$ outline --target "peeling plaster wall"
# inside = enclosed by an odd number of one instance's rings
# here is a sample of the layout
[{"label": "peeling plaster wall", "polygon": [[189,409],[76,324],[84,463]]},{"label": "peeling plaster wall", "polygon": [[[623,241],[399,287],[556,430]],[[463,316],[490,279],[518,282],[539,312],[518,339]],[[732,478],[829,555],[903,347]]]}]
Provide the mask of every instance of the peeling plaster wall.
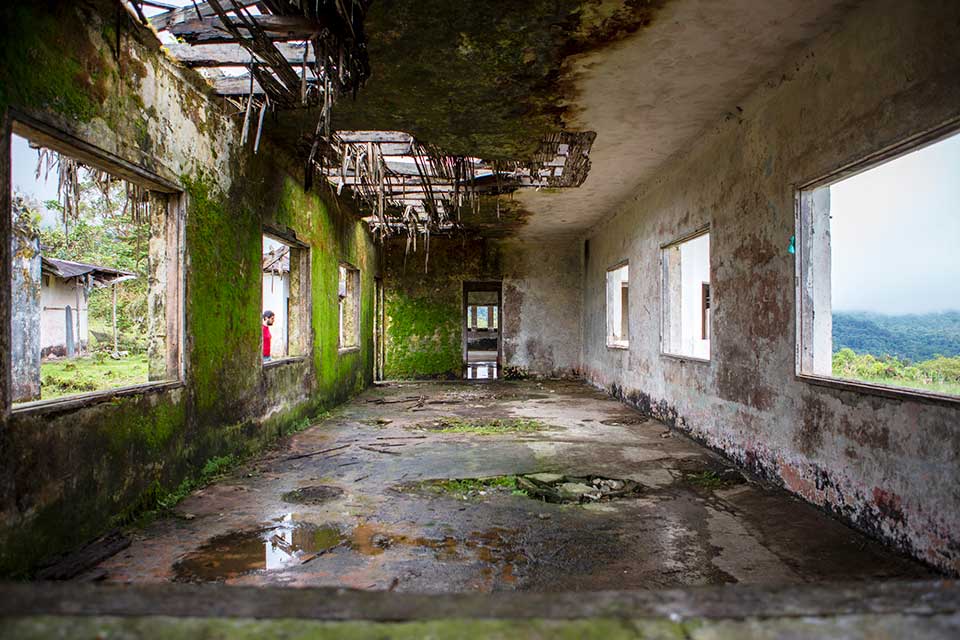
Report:
[{"label": "peeling plaster wall", "polygon": [[[591,253],[585,272],[583,360],[588,378],[646,411],[664,419],[841,518],[948,572],[960,573],[960,408],[956,405],[890,398],[812,385],[795,378],[795,334],[794,256],[787,251],[794,228],[794,188],[841,166],[960,115],[960,5],[954,2],[901,3],[886,0],[865,4],[739,105],[739,109],[668,164],[589,237]],[[711,363],[687,362],[659,355],[660,303],[659,245],[711,223],[711,266],[713,277],[713,338]],[[604,345],[604,269],[629,258],[631,270],[630,350],[611,350]]]},{"label": "peeling plaster wall", "polygon": [[[198,76],[165,57],[152,34],[137,26],[113,0],[84,0],[80,2],[9,3],[0,9],[0,110],[7,131],[11,117],[21,113],[179,185],[185,194],[186,242],[184,381],[147,392],[125,393],[26,411],[4,412],[0,432],[0,575],[24,575],[49,556],[75,547],[150,508],[213,457],[248,455],[370,384],[372,377],[373,280],[377,269],[376,251],[369,234],[348,201],[336,201],[329,192],[304,194],[302,171],[287,149],[271,146],[269,124],[258,155],[239,147],[238,123]],[[305,357],[264,367],[260,361],[263,228],[294,237],[309,247],[311,349]],[[337,351],[337,265],[344,260],[357,266],[362,273],[361,347],[343,355]],[[4,408],[9,398],[9,334],[0,337]],[[10,247],[8,242],[0,255],[0,275],[10,278]],[[1,148],[0,170],[9,171],[9,150]],[[9,308],[10,286],[0,294],[0,308]],[[9,192],[0,194],[0,206],[9,211]],[[0,216],[2,230],[9,234],[10,216]]]},{"label": "peeling plaster wall", "polygon": [[504,366],[537,375],[554,376],[571,376],[579,373],[579,359],[581,304],[582,252],[581,243],[572,241],[542,242],[515,240],[504,243],[503,316],[504,335],[503,342]]},{"label": "peeling plaster wall", "polygon": [[386,378],[456,378],[462,375],[462,321],[463,283],[469,281],[502,281],[502,317],[503,365],[511,374],[543,376],[575,375],[579,368],[581,255],[579,242],[544,243],[507,240],[433,238],[430,243],[429,268],[425,274],[423,249],[404,258],[404,241],[387,243],[384,252],[385,321],[385,374]]}]

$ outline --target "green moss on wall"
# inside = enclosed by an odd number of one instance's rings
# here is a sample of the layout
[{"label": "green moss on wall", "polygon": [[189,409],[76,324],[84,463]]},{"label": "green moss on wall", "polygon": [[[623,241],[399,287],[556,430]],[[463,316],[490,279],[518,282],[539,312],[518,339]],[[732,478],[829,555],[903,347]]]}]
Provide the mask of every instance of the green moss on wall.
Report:
[{"label": "green moss on wall", "polygon": [[386,352],[385,376],[391,378],[459,377],[462,367],[461,311],[460,295],[455,297],[449,291],[438,300],[428,296],[414,297],[408,294],[390,292],[386,297],[389,333]]},{"label": "green moss on wall", "polygon": [[187,229],[188,268],[186,306],[187,310],[189,380],[194,396],[196,410],[202,415],[212,411],[236,415],[227,408],[244,402],[247,389],[256,387],[259,365],[261,279],[260,258],[262,247],[260,220],[245,207],[231,205],[210,174],[181,177],[188,196]]},{"label": "green moss on wall", "polygon": [[3,3],[0,13],[0,110],[9,105],[46,109],[76,121],[87,121],[99,112],[106,66],[84,33],[71,22],[72,15],[59,8],[50,12],[41,11],[29,3],[12,3]]},{"label": "green moss on wall", "polygon": [[[13,106],[72,131],[97,147],[131,151],[128,160],[150,169],[176,167],[186,196],[185,378],[183,387],[114,398],[77,409],[39,415],[15,414],[0,424],[0,448],[7,462],[0,469],[0,575],[25,575],[46,558],[90,541],[120,519],[128,519],[175,491],[210,459],[249,456],[369,384],[372,378],[372,313],[376,252],[368,233],[349,203],[338,203],[327,189],[305,194],[289,149],[274,146],[265,138],[256,157],[248,149],[230,148],[231,163],[209,166],[207,150],[237,136],[217,101],[208,101],[193,82],[176,89],[179,78],[151,47],[132,36],[132,21],[114,1],[90,0],[84,2],[7,3],[0,7],[0,54],[0,107]],[[311,248],[313,352],[307,360],[262,370],[260,353],[261,261],[263,225],[286,229]],[[343,260],[361,268],[361,348],[347,353],[337,352],[337,265]],[[147,91],[172,92],[156,101],[157,107],[144,107]],[[158,83],[140,87],[148,68],[151,64]],[[171,125],[178,135],[160,138],[155,132]],[[171,106],[164,114],[157,111],[163,103]]]},{"label": "green moss on wall", "polygon": [[404,244],[400,242],[389,243],[385,250],[386,317],[385,360],[384,373],[387,378],[418,378],[459,377],[462,373],[462,321],[463,283],[467,281],[500,280],[502,276],[500,251],[497,244],[480,239],[433,238],[430,247],[429,274],[424,274],[424,252],[405,256]]}]

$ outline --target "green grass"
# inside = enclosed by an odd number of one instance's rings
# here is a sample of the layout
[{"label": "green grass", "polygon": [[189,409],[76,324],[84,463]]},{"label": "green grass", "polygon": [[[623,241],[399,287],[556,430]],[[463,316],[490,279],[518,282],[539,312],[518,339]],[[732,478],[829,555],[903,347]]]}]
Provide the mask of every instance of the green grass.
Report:
[{"label": "green grass", "polygon": [[519,418],[501,419],[475,419],[469,420],[457,417],[442,417],[433,421],[419,424],[417,428],[428,430],[440,433],[466,433],[480,435],[497,435],[509,433],[526,433],[539,431],[548,428],[546,424],[534,419]]},{"label": "green grass", "polygon": [[706,471],[687,475],[686,480],[691,484],[708,489],[716,489],[724,487],[727,483],[717,474],[713,471]]},{"label": "green grass", "polygon": [[45,400],[71,395],[141,384],[148,382],[148,364],[146,354],[136,354],[117,360],[92,356],[46,362],[41,365],[41,398]]},{"label": "green grass", "polygon": [[952,395],[960,395],[960,383],[944,382],[928,382],[898,378],[874,377],[865,376],[859,377],[845,376],[844,379],[881,385],[903,388],[928,391],[941,394]]},{"label": "green grass", "polygon": [[915,363],[888,356],[877,356],[867,353],[857,353],[849,348],[842,348],[833,355],[832,372],[835,377],[843,379],[902,388],[929,391],[942,394],[960,395],[960,356],[947,357],[938,356],[922,362]]},{"label": "green grass", "polygon": [[420,486],[436,493],[448,494],[458,498],[465,499],[472,497],[478,497],[481,491],[485,492],[498,491],[509,492],[514,495],[527,496],[526,492],[518,488],[516,476],[507,475],[484,478],[473,478],[438,480],[430,480],[422,482]]}]

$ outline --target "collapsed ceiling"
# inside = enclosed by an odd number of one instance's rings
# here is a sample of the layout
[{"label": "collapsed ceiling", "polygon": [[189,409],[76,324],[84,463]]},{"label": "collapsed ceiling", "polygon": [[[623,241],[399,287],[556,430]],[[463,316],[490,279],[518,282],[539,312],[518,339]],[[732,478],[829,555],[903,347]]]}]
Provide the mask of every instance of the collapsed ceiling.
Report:
[{"label": "collapsed ceiling", "polygon": [[[378,45],[374,47],[380,62],[396,57],[379,46],[397,41],[431,42],[440,65],[451,61],[443,48],[456,47],[462,52],[466,40],[486,50],[500,46],[496,70],[527,74],[507,111],[498,108],[510,95],[490,97],[489,69],[482,69],[476,81],[486,98],[473,97],[474,106],[497,112],[492,126],[475,117],[462,132],[468,139],[480,130],[493,130],[494,145],[481,138],[467,144],[430,129],[430,120],[410,114],[410,104],[394,107],[391,121],[403,125],[403,130],[332,129],[333,106],[343,94],[364,95],[358,91],[370,74],[365,27],[371,0],[321,0],[307,4],[287,0],[212,0],[183,8],[171,8],[148,19],[160,34],[169,34],[167,51],[185,65],[202,71],[219,95],[235,102],[244,113],[241,142],[259,146],[267,110],[281,114],[278,138],[293,129],[298,133],[288,143],[305,156],[307,187],[316,170],[339,192],[346,188],[363,203],[371,229],[381,237],[403,232],[409,238],[463,229],[465,215],[479,213],[482,197],[500,196],[524,188],[563,188],[579,186],[587,176],[594,132],[564,132],[553,103],[533,109],[516,101],[541,97],[531,88],[554,81],[568,36],[554,33],[558,24],[570,22],[578,3],[567,2],[549,12],[535,3],[532,11],[503,11],[497,20],[484,20],[482,3],[474,3],[473,12],[455,11],[456,19],[440,34],[430,18],[444,15],[450,4],[429,8],[420,3],[382,1],[385,11],[377,14]],[[376,95],[354,102],[343,120],[358,125],[383,122],[374,112],[395,101]],[[531,37],[524,25],[537,24],[540,29],[533,39],[546,52],[517,43],[494,45],[483,39],[504,36],[497,30],[519,28],[522,42]],[[384,78],[377,87],[387,92],[397,82],[395,65],[384,64]],[[414,112],[430,112],[431,97],[411,95]],[[432,138],[419,141],[409,130],[422,130]],[[424,40],[427,30],[449,38]],[[508,124],[521,133],[503,136]],[[503,20],[504,14],[519,18],[515,25]],[[167,6],[144,0],[134,5]],[[467,71],[484,63],[467,61]],[[452,87],[439,87],[449,100]]]},{"label": "collapsed ceiling", "polygon": [[792,53],[830,25],[850,4],[842,0],[812,0],[808,2],[731,0],[721,7],[704,0],[529,0],[523,3],[434,0],[216,0],[170,10],[150,18],[174,57],[205,74],[218,93],[235,103],[244,114],[243,141],[257,148],[268,112],[268,135],[303,161],[308,188],[314,173],[360,200],[367,220],[379,236],[406,232],[407,237],[460,230],[489,237],[506,233],[540,238],[578,236],[612,213],[663,165],[726,115]]}]

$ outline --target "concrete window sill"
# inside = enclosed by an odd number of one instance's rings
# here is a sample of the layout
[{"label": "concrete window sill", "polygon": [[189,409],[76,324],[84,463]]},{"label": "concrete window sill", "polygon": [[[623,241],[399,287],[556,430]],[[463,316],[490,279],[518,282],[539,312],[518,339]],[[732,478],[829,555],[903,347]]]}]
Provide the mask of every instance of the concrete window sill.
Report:
[{"label": "concrete window sill", "polygon": [[360,351],[360,346],[351,346],[349,347],[342,347],[338,349],[338,354],[341,355]]},{"label": "concrete window sill", "polygon": [[273,368],[287,364],[290,364],[303,362],[307,359],[305,355],[301,355],[297,356],[290,356],[269,361],[263,363],[263,368],[266,369]]},{"label": "concrete window sill", "polygon": [[711,361],[708,357],[707,359],[690,356],[666,353],[662,352],[660,355],[662,358],[680,361],[681,363],[685,363],[710,364]]},{"label": "concrete window sill", "polygon": [[945,405],[953,407],[960,406],[960,396],[952,396],[923,390],[902,388],[843,379],[803,374],[797,374],[796,378],[805,383],[816,386],[826,387],[868,395],[879,396],[901,401],[915,401],[924,403]]},{"label": "concrete window sill", "polygon": [[41,400],[15,405],[11,409],[11,414],[32,415],[38,415],[71,411],[112,401],[116,398],[157,393],[183,387],[184,383],[178,380],[162,382],[153,382],[132,386],[89,393],[80,395],[48,400]]},{"label": "concrete window sill", "polygon": [[625,350],[629,350],[629,343],[607,343],[607,349]]}]

